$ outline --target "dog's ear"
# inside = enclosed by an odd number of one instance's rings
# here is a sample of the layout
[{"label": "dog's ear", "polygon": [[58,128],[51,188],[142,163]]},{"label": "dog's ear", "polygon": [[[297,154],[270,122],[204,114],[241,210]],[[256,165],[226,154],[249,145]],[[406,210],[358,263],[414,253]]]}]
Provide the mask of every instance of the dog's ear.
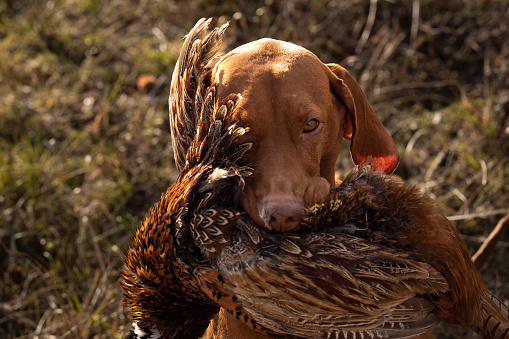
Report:
[{"label": "dog's ear", "polygon": [[382,170],[388,174],[392,173],[396,168],[399,162],[399,155],[395,143],[378,118],[367,101],[363,92],[359,85],[348,72],[342,67],[336,64],[326,64],[331,72],[330,76],[331,80],[331,88],[338,98],[346,106],[346,114],[344,118],[343,137],[352,141],[350,148],[352,158],[355,164],[359,165],[365,162],[370,158],[373,163],[376,170]]}]

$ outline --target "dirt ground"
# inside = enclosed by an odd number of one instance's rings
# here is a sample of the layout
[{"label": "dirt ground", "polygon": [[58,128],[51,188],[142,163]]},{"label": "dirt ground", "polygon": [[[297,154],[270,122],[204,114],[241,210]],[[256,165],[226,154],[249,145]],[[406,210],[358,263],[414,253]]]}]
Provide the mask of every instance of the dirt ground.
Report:
[{"label": "dirt ground", "polygon": [[[167,98],[173,69],[185,34],[200,17],[214,17],[213,24],[230,21],[225,50],[265,36],[294,42],[311,50],[325,62],[336,62],[347,68],[359,81],[374,109],[396,141],[402,160],[396,174],[420,187],[451,218],[473,254],[498,221],[509,209],[509,4],[504,0],[466,2],[459,0],[368,1],[280,0],[220,2],[216,0],[180,1],[62,0],[0,1],[0,338],[121,338],[129,329],[128,311],[122,304],[117,270],[123,266],[123,254],[140,220],[176,177],[170,141]],[[485,284],[504,301],[509,302],[509,234],[505,235],[482,275]],[[475,338],[469,331],[443,325],[434,331],[436,338]],[[346,143],[337,167],[339,176],[352,167]],[[136,86],[139,76],[149,74],[156,80],[148,86]]]}]

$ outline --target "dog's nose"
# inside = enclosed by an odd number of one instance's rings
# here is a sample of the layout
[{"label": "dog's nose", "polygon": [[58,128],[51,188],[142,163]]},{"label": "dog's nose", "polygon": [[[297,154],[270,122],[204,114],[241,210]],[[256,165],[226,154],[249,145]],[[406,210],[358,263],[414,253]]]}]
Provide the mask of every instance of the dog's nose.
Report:
[{"label": "dog's nose", "polygon": [[302,203],[290,201],[269,201],[264,204],[261,215],[265,222],[266,226],[275,231],[280,232],[286,232],[298,229],[305,211]]},{"label": "dog's nose", "polygon": [[286,215],[279,213],[275,213],[270,216],[269,223],[272,229],[281,232],[285,232],[295,230],[298,228],[301,221],[301,216],[297,215]]}]

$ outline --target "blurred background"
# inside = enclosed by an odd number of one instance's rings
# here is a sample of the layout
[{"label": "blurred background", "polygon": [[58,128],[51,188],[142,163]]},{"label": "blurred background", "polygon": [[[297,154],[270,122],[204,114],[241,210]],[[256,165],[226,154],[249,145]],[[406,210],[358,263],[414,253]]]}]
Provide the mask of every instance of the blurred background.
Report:
[{"label": "blurred background", "polygon": [[[403,158],[396,173],[433,198],[458,229],[473,254],[501,217],[509,211],[509,9],[507,0],[447,1],[415,0],[316,0],[150,1],[102,0],[2,1],[0,8],[0,338],[121,338],[129,329],[128,310],[122,306],[118,271],[123,265],[123,254],[142,218],[176,177],[170,141],[167,100],[172,72],[185,35],[200,17],[214,17],[213,26],[231,20],[224,46],[225,51],[264,36],[295,42],[317,54],[325,62],[336,62],[347,68],[361,84],[376,113],[394,138]],[[487,286],[506,303],[509,299],[509,234],[505,235],[482,275]],[[464,329],[444,325],[434,331],[437,338],[465,338],[476,337]],[[338,177],[353,167],[346,142],[338,164]]]}]

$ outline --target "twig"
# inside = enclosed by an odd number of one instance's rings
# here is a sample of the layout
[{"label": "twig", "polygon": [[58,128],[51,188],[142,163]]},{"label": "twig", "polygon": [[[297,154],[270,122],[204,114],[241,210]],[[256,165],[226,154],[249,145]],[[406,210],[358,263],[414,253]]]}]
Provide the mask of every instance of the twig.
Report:
[{"label": "twig", "polygon": [[480,273],[485,267],[496,247],[498,242],[500,241],[509,226],[509,212],[501,219],[500,219],[496,226],[485,241],[483,243],[479,249],[472,257],[474,264]]},{"label": "twig", "polygon": [[358,55],[362,50],[368,39],[374,24],[377,8],[377,0],[370,0],[370,5],[369,12],[365,28],[360,38],[355,50],[355,54]]},{"label": "twig", "polygon": [[487,40],[488,46],[485,50],[484,53],[483,80],[483,95],[486,99],[486,103],[483,108],[482,113],[481,121],[484,125],[489,121],[493,103],[492,100],[492,95],[490,87],[491,65],[490,66],[491,56],[491,45],[489,40]]},{"label": "twig", "polygon": [[451,221],[454,221],[471,219],[476,218],[484,218],[490,216],[501,214],[509,214],[509,208],[504,208],[506,209],[497,209],[489,211],[483,212],[474,213],[458,215],[450,216],[446,217]]},{"label": "twig", "polygon": [[44,313],[41,318],[37,325],[37,327],[34,334],[34,339],[39,339],[43,328],[44,324],[49,316],[55,311],[49,307]]},{"label": "twig", "polygon": [[106,266],[98,240],[96,236],[95,231],[92,225],[89,221],[88,218],[84,218],[84,220],[82,219],[88,229],[90,233],[92,242],[97,259],[98,260],[101,271],[105,272],[106,270]]},{"label": "twig", "polygon": [[444,87],[453,87],[458,88],[459,85],[457,80],[438,80],[440,81],[418,82],[412,82],[402,83],[394,85],[377,88],[373,91],[373,95],[382,95],[391,93],[396,92],[419,89],[425,89],[432,88],[432,89]]},{"label": "twig", "polygon": [[419,25],[420,7],[420,0],[413,0],[412,7],[412,21],[411,26],[410,41],[411,39],[410,48],[410,54],[413,56],[417,48],[417,37]]}]

